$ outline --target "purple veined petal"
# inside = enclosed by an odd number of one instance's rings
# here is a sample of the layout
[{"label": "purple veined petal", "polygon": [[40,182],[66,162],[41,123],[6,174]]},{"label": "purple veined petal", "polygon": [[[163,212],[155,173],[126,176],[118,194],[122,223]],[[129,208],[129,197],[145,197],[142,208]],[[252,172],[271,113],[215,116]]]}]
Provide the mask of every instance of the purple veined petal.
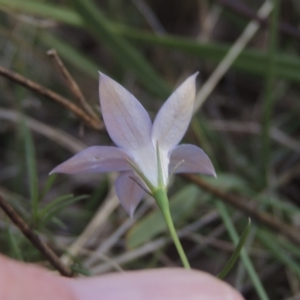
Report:
[{"label": "purple veined petal", "polygon": [[115,182],[115,185],[116,193],[119,199],[121,204],[125,210],[129,215],[132,218],[135,210],[145,193],[145,192],[137,182],[140,182],[141,186],[142,184],[138,178],[134,176],[134,172],[126,172],[119,176]]},{"label": "purple veined petal", "polygon": [[193,110],[195,99],[196,87],[195,80],[199,72],[197,72],[186,79],[173,93],[167,100],[161,108],[158,113],[154,121],[152,131],[152,138],[154,145],[157,140],[159,144],[162,149],[169,150],[179,143],[186,131],[192,118]]},{"label": "purple veined petal", "polygon": [[104,146],[92,146],[78,153],[52,170],[50,174],[56,173],[75,174],[81,174],[96,173],[116,171],[123,171],[132,170],[127,160],[131,158],[127,153],[127,152],[121,149],[116,147]]},{"label": "purple veined petal", "polygon": [[176,173],[200,173],[208,175],[216,176],[215,170],[211,161],[202,149],[194,145],[184,144],[175,147],[172,151],[170,156],[170,160],[169,171]]},{"label": "purple veined petal", "polygon": [[138,100],[128,91],[118,83],[109,77],[101,73],[100,74],[99,89],[100,103],[102,114],[108,133],[115,144],[129,151],[134,151],[141,148],[148,147],[151,143],[151,133],[152,123],[147,112]]}]

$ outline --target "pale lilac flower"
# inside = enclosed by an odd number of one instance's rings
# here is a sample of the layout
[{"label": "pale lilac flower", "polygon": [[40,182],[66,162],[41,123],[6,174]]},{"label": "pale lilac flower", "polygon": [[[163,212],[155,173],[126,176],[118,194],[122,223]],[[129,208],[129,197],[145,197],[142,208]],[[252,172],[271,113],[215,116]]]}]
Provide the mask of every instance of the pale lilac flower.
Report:
[{"label": "pale lilac flower", "polygon": [[192,117],[196,91],[195,82],[197,73],[186,79],[167,100],[159,111],[153,123],[153,125],[147,112],[141,104],[134,96],[118,83],[100,72],[100,79],[99,90],[102,115],[109,135],[117,147],[105,146],[94,146],[87,148],[53,169],[51,173],[81,174],[118,171],[122,173],[115,182],[115,186],[118,197],[125,210],[132,216],[146,190],[150,192],[158,188],[167,187],[170,174],[177,173],[199,173],[215,176],[215,170],[210,160],[203,150],[196,146],[186,144],[178,145],[187,130]]}]

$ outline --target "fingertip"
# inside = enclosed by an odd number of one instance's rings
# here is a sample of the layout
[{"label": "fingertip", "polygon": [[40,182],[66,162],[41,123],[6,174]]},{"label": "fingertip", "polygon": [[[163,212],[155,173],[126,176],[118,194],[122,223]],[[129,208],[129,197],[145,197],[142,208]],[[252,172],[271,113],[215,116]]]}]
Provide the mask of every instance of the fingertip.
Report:
[{"label": "fingertip", "polygon": [[229,285],[226,283],[206,273],[198,271],[188,271],[181,269],[162,269],[158,270],[136,271],[123,273],[106,275],[88,279],[81,279],[70,281],[71,287],[79,300],[96,300],[100,294],[105,300],[124,300],[126,299],[135,300],[141,299],[146,300],[164,300],[166,299],[179,300],[183,299],[188,300],[196,299],[217,300],[243,300],[242,296]]},{"label": "fingertip", "polygon": [[0,299],[11,300],[15,299],[30,300],[34,299],[53,300],[77,300],[70,287],[61,281],[60,277],[57,276],[49,271],[32,264],[27,264],[10,259],[0,254]]}]

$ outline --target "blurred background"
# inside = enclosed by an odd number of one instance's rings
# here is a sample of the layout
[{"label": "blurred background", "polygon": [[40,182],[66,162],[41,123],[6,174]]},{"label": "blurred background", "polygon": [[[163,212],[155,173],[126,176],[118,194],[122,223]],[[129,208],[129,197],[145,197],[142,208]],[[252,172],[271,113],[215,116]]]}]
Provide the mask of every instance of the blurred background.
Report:
[{"label": "blurred background", "polygon": [[[82,149],[92,145],[112,145],[111,140],[101,125],[98,97],[98,69],[122,84],[138,98],[153,118],[169,94],[190,74],[199,71],[195,115],[183,141],[202,147],[212,160],[219,178],[200,177],[216,189],[237,195],[241,202],[251,206],[256,213],[265,213],[280,221],[300,236],[300,141],[300,87],[299,29],[300,2],[296,0],[269,1],[255,0],[191,0],[187,1],[155,0],[0,0],[0,171],[0,193],[40,235],[42,239],[76,271],[87,276],[138,269],[181,266],[180,262],[161,215],[153,199],[145,197],[131,221],[119,204],[112,187],[117,174],[99,174],[79,176],[47,175],[54,167]],[[220,198],[200,188],[185,178],[176,176],[169,191],[173,219],[192,267],[217,275],[229,259],[251,215],[229,205]],[[240,290],[246,299],[300,299],[300,246],[264,222],[257,223],[254,218],[242,255],[225,280]],[[50,267],[44,258],[0,210],[0,251],[9,257]],[[5,70],[10,70],[45,87],[75,104],[94,120],[95,127],[40,91],[33,91],[9,79]],[[48,49],[55,49],[82,92],[91,109],[85,109],[71,90],[52,56],[47,54]]]}]

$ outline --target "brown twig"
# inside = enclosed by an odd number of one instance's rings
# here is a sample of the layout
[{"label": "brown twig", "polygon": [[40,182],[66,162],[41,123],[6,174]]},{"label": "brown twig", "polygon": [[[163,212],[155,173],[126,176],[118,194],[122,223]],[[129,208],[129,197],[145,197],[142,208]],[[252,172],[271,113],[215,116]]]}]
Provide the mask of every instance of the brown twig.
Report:
[{"label": "brown twig", "polygon": [[53,60],[59,70],[63,76],[69,88],[72,93],[77,99],[82,106],[86,111],[89,114],[95,119],[99,119],[99,118],[90,106],[85,98],[78,85],[64,65],[57,52],[55,49],[50,49],[47,53]]},{"label": "brown twig", "polygon": [[0,74],[9,79],[31,90],[49,98],[50,99],[60,104],[72,112],[79,118],[83,120],[86,124],[93,128],[98,130],[103,129],[103,123],[99,120],[95,119],[89,115],[79,107],[64,97],[58,94],[35,82],[28,79],[17,73],[11,71],[7,69],[0,65]]},{"label": "brown twig", "polygon": [[52,265],[54,267],[59,271],[62,276],[69,277],[73,277],[74,275],[72,271],[60,261],[59,257],[44,243],[34,231],[34,230],[30,228],[17,212],[13,208],[0,194],[0,206],[12,221],[22,232],[30,241],[45,257]]},{"label": "brown twig", "polygon": [[[253,19],[259,22],[263,25],[267,26],[269,25],[269,21],[267,19],[263,19],[257,16],[255,12],[240,1],[224,0],[218,0],[219,3],[223,6],[251,20]],[[299,39],[300,39],[300,31],[295,27],[288,23],[284,22],[280,22],[279,25],[279,30],[284,33],[295,37]]]},{"label": "brown twig", "polygon": [[212,186],[196,175],[186,174],[183,177],[194,183],[200,187],[204,190],[215,196],[224,202],[233,206],[247,215],[256,220],[267,226],[275,231],[280,233],[287,237],[292,241],[299,245],[300,245],[300,232],[293,227],[275,218],[269,214],[264,212],[259,212],[256,207],[250,204],[250,199],[247,201],[245,197],[230,194]]}]

